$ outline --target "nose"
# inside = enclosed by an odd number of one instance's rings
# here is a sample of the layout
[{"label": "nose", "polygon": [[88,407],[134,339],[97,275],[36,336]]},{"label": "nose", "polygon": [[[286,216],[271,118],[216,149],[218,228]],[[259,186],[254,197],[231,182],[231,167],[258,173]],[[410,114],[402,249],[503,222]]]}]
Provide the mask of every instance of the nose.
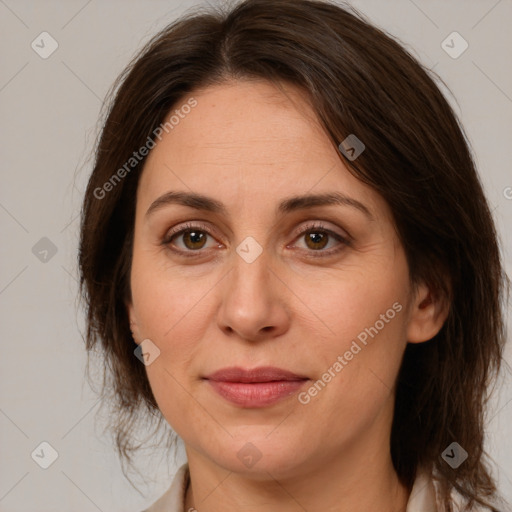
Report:
[{"label": "nose", "polygon": [[221,292],[221,303],[218,313],[218,326],[228,336],[238,335],[242,339],[250,341],[259,341],[281,335],[289,329],[290,321],[290,313],[288,299],[291,292],[282,279],[270,266],[270,262],[268,256],[264,250],[257,259],[249,263],[237,254],[233,255],[233,266],[224,282]]}]

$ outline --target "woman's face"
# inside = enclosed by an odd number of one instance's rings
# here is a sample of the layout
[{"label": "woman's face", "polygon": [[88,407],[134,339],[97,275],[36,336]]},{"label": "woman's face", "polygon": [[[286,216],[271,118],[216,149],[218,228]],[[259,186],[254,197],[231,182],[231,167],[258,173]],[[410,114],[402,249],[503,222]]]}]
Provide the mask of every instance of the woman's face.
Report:
[{"label": "woman's face", "polygon": [[[406,259],[387,204],[376,192],[353,177],[297,90],[287,86],[288,97],[266,82],[245,81],[225,83],[193,94],[198,104],[163,136],[149,155],[138,187],[129,312],[137,343],[144,340],[143,349],[153,354],[146,370],[156,401],[167,421],[185,442],[188,456],[240,473],[283,475],[320,465],[336,456],[388,454],[395,381],[407,340],[421,341],[414,314],[419,292],[412,294]],[[232,367],[244,370],[272,367],[292,373],[295,377],[263,372],[246,383],[240,375],[227,373],[214,382],[213,372]],[[173,201],[169,194],[200,195],[208,200]],[[322,195],[337,195],[340,201],[322,201]]]}]

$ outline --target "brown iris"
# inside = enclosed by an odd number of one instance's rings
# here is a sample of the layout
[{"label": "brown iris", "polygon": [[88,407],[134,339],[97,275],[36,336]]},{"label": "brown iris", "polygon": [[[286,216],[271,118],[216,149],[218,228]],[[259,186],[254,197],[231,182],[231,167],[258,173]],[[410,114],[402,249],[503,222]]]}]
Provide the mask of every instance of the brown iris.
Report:
[{"label": "brown iris", "polygon": [[206,234],[200,231],[188,230],[183,233],[183,240],[185,245],[188,249],[195,250],[200,249],[204,246],[206,239]]},{"label": "brown iris", "polygon": [[[322,233],[317,231],[313,231],[305,233],[306,239],[306,243],[310,249],[323,249],[326,245],[328,240],[328,236],[326,233]],[[309,244],[310,241],[313,245],[311,247]]]}]

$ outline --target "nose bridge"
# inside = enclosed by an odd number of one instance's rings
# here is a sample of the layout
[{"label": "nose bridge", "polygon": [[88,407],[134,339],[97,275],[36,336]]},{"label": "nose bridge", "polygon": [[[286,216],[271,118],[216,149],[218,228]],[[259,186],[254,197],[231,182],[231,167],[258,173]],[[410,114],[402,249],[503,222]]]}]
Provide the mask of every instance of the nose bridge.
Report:
[{"label": "nose bridge", "polygon": [[249,339],[259,338],[263,332],[282,332],[287,323],[288,316],[284,306],[282,294],[270,267],[271,256],[254,238],[248,237],[237,246],[232,256],[232,267],[222,294],[222,302],[218,319],[219,327],[225,330],[237,332],[240,336]]},{"label": "nose bridge", "polygon": [[269,255],[257,241],[252,238],[243,240],[236,249],[236,254],[233,254],[232,263],[233,267],[229,281],[228,293],[230,297],[234,298],[240,309],[248,308],[252,311],[262,307],[270,298],[271,292],[270,288],[271,274],[269,267]]},{"label": "nose bridge", "polygon": [[[268,240],[265,231],[266,214],[263,210],[256,215],[249,209],[242,207],[240,216],[237,220],[242,229],[237,234],[240,240],[233,248],[231,263],[233,265],[229,280],[234,282],[231,292],[241,292],[245,296],[249,294],[256,294],[262,298],[266,293],[265,286],[269,285],[270,272],[269,267],[271,258],[270,249],[267,244]],[[240,198],[244,197],[241,193]]]}]

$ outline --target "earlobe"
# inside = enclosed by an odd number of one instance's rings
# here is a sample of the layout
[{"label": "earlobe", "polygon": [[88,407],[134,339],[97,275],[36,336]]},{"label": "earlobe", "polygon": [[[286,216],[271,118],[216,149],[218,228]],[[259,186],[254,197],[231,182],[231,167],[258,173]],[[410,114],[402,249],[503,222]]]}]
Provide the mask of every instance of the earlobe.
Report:
[{"label": "earlobe", "polygon": [[449,302],[442,294],[435,294],[426,284],[422,284],[417,287],[414,301],[411,306],[410,315],[407,331],[407,341],[411,343],[419,343],[428,341],[434,337],[442,328],[448,316],[450,307]]}]

